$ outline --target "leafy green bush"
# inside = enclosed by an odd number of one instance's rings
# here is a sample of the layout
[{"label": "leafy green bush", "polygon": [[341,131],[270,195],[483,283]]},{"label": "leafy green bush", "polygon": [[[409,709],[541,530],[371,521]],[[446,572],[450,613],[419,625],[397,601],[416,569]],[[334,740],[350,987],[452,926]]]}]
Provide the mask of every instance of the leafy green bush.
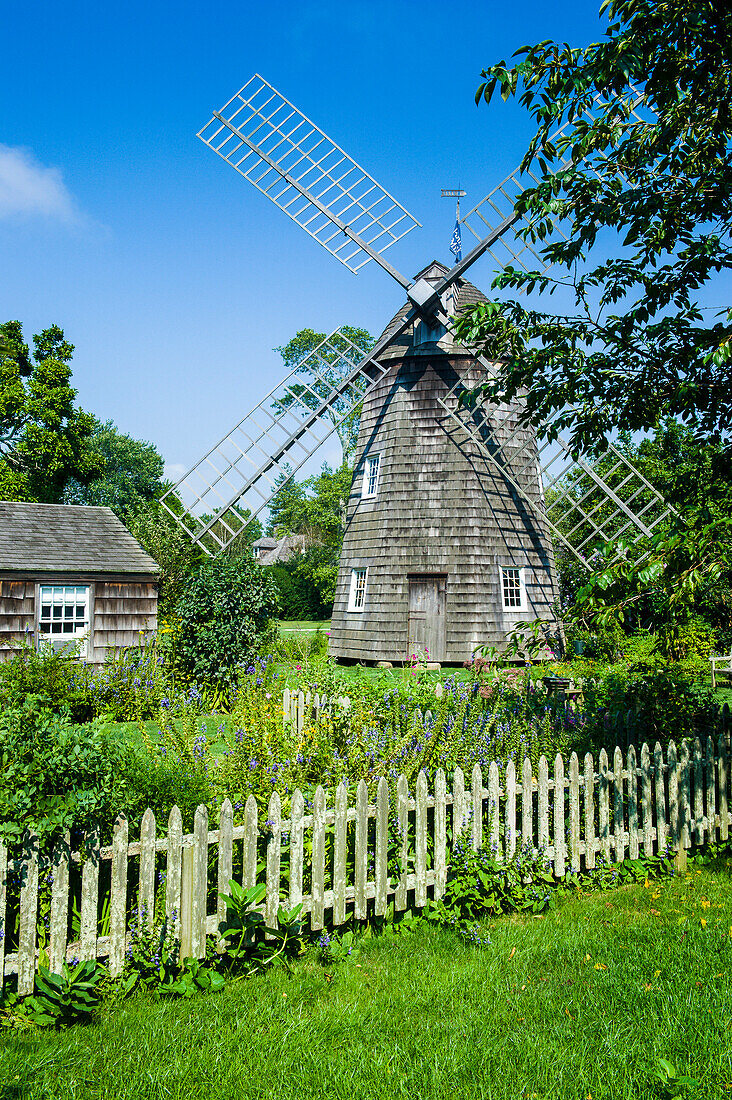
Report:
[{"label": "leafy green bush", "polygon": [[179,668],[201,683],[235,682],[238,667],[249,663],[264,643],[268,628],[279,607],[276,585],[269,572],[250,557],[234,561],[217,558],[204,564],[186,583],[176,609],[179,625],[176,641],[176,661]]},{"label": "leafy green bush", "polygon": [[317,620],[328,616],[332,608],[324,604],[309,579],[301,575],[297,569],[299,563],[296,558],[288,562],[274,564],[268,568],[277,586],[280,602],[280,613],[282,618],[292,620]]},{"label": "leafy green bush", "polygon": [[72,1024],[89,1016],[100,1003],[100,996],[97,986],[103,972],[96,961],[88,960],[71,969],[65,962],[61,974],[55,974],[41,966],[35,980],[35,993],[23,1004],[28,1017],[39,1026],[60,1026]]},{"label": "leafy green bush", "polygon": [[66,829],[85,828],[98,819],[107,824],[109,830],[117,814],[127,807],[129,793],[126,780],[128,750],[121,740],[95,722],[84,725],[73,725],[67,712],[55,713],[47,699],[31,695],[19,706],[0,710],[0,835],[6,842],[19,843],[27,830],[35,830],[42,844]]},{"label": "leafy green bush", "polygon": [[42,645],[37,649],[32,643],[20,647],[11,660],[0,663],[0,707],[4,709],[18,707],[29,696],[43,697],[52,709],[61,710],[66,708],[75,721],[86,721],[95,715],[94,703],[88,692],[88,682],[92,671],[76,659],[73,645],[59,653],[50,645]]}]

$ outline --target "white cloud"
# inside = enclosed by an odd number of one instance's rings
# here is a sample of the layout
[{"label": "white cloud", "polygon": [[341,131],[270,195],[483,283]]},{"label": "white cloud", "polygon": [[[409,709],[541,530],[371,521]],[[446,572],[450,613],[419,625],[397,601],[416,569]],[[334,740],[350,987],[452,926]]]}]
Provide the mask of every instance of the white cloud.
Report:
[{"label": "white cloud", "polygon": [[180,480],[187,471],[187,467],[180,463],[165,463],[164,468],[164,478],[169,481],[176,483]]},{"label": "white cloud", "polygon": [[58,169],[42,165],[30,151],[20,147],[12,147],[0,143],[0,219],[19,215],[27,217],[39,215],[69,224],[75,224],[82,220],[80,215]]}]

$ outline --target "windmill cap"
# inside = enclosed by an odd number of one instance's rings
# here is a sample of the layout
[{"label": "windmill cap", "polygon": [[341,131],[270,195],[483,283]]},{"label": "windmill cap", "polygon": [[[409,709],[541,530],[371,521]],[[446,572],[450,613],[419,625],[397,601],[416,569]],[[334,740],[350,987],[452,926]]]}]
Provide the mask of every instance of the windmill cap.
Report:
[{"label": "windmill cap", "polygon": [[[434,260],[417,273],[407,301],[391,319],[378,339],[379,342],[393,334],[411,309],[422,303],[422,299],[428,302],[430,294],[428,287],[436,286],[448,273],[450,269],[439,261]],[[488,301],[487,297],[476,287],[466,280],[457,279],[451,288],[453,301],[449,311],[455,315],[472,305]],[[400,348],[406,349],[411,343],[411,335],[408,331],[395,338],[394,343],[389,345],[380,357],[393,358],[395,349]],[[416,291],[419,301],[412,299],[412,291]]]}]

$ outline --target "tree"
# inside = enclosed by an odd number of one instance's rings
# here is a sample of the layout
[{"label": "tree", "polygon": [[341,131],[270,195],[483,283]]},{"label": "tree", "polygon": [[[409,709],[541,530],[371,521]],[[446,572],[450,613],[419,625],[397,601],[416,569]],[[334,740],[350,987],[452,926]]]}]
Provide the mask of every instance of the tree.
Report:
[{"label": "tree", "polygon": [[[346,378],[354,364],[341,356],[348,351],[348,344],[338,336],[333,339],[334,349],[321,350],[318,366],[320,379],[313,377],[309,378],[307,387],[297,382],[289,383],[294,396],[288,396],[276,402],[281,408],[289,408],[297,399],[313,411],[330,395],[331,387]],[[341,443],[343,463],[351,466],[358,438],[361,404],[349,411],[347,401],[337,399],[328,413]],[[326,334],[315,332],[311,329],[302,329],[284,346],[273,349],[281,354],[284,364],[288,371],[295,370],[325,339]],[[341,332],[364,356],[371,351],[375,343],[374,339],[366,330],[343,325]],[[306,364],[300,370],[304,375],[309,371]],[[365,388],[365,379],[361,379],[358,384]]]},{"label": "tree", "polygon": [[228,684],[235,682],[238,668],[252,659],[263,640],[269,623],[278,612],[278,597],[274,579],[253,558],[243,558],[235,561],[220,557],[205,562],[185,583],[176,610],[179,626],[176,641],[177,662],[182,670],[201,683],[221,682]]},{"label": "tree", "polygon": [[161,494],[165,486],[163,480],[163,460],[153,444],[137,440],[119,431],[111,420],[103,423],[94,418],[94,429],[84,442],[85,453],[97,463],[103,463],[101,474],[85,485],[74,478],[69,479],[64,490],[63,503],[109,506],[128,526],[133,516]]},{"label": "tree", "polygon": [[11,321],[0,325],[0,497],[6,499],[54,503],[62,500],[65,487],[72,477],[82,486],[101,474],[103,463],[101,456],[90,452],[85,445],[95,426],[95,419],[75,405],[76,391],[71,385],[71,360],[74,348],[65,340],[63,330],[54,325],[33,336],[33,353],[24,341],[20,321]]},{"label": "tree", "polygon": [[175,607],[180,597],[187,578],[195,572],[205,556],[168,512],[154,501],[126,521],[131,533],[160,567],[158,602],[158,616],[161,623],[174,616]]},{"label": "tree", "polygon": [[[548,41],[518,49],[515,63],[498,62],[485,70],[475,100],[489,102],[498,87],[504,100],[517,94],[538,127],[521,164],[542,178],[519,198],[517,209],[531,223],[527,235],[561,274],[507,270],[494,279],[494,288],[539,292],[543,298],[534,309],[516,300],[476,305],[459,320],[458,334],[502,364],[484,393],[498,400],[522,396],[526,419],[538,424],[558,412],[557,428],[566,425],[578,447],[593,448],[616,426],[631,430],[654,428],[664,416],[678,417],[699,436],[729,437],[732,420],[732,329],[729,318],[707,320],[697,298],[714,276],[732,267],[730,232],[732,228],[732,8],[719,0],[604,0],[609,20],[604,40],[580,49]],[[544,302],[561,285],[573,297],[574,311],[562,314],[547,312]],[[543,244],[556,221],[561,221],[567,237]],[[568,127],[559,141],[549,141],[553,129],[564,123]],[[643,89],[644,101],[634,115],[635,86]],[[565,168],[559,158],[571,157]]]},{"label": "tree", "polygon": [[[344,464],[334,472],[326,462],[319,473],[299,482],[281,479],[282,484],[270,507],[270,532],[277,534],[301,534],[307,536],[307,544],[304,552],[287,564],[287,570],[305,585],[305,590],[298,591],[297,602],[309,601],[312,607],[318,607],[320,615],[330,613],[334,599],[344,530],[346,506],[353,477],[352,471]],[[284,599],[293,586],[284,580],[281,587]]]}]

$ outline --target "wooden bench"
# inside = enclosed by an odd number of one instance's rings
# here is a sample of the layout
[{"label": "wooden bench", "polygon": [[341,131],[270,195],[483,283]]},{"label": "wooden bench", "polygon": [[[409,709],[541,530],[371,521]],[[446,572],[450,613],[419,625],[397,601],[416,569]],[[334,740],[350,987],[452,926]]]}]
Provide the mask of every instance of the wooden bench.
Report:
[{"label": "wooden bench", "polygon": [[713,655],[710,657],[711,669],[711,686],[714,691],[716,688],[716,680],[717,676],[723,676],[732,677],[732,650],[729,654],[718,656]]}]

